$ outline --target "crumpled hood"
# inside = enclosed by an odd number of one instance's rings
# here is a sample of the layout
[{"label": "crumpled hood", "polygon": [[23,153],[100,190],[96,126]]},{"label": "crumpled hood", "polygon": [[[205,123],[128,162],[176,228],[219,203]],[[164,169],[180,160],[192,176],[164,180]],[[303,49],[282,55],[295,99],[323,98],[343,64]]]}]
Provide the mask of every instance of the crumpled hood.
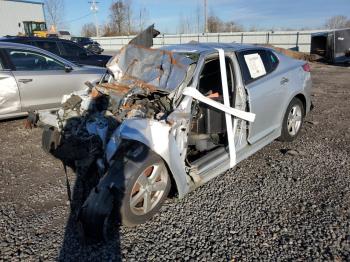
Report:
[{"label": "crumpled hood", "polygon": [[118,83],[127,86],[131,86],[139,84],[140,82],[147,86],[150,86],[162,91],[170,92],[176,89],[184,81],[189,65],[194,62],[187,57],[164,50],[147,48],[130,44],[124,47],[108,62],[107,67],[114,76],[114,80]]}]

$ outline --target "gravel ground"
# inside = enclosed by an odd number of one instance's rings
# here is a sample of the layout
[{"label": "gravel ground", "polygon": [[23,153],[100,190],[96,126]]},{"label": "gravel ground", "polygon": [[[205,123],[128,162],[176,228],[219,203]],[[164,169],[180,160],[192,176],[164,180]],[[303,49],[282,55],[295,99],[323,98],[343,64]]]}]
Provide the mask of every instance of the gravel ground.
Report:
[{"label": "gravel ground", "polygon": [[316,108],[307,118],[300,137],[293,143],[274,142],[233,169],[191,193],[181,200],[174,198],[167,200],[160,213],[146,224],[133,228],[121,228],[115,239],[106,244],[80,244],[71,216],[66,194],[64,174],[60,162],[45,154],[40,147],[41,129],[24,130],[22,120],[0,122],[0,260],[11,260],[42,261],[51,260],[74,261],[146,261],[182,260],[219,261],[283,260],[296,261],[314,260],[323,261],[350,261],[350,166],[349,162],[350,146],[350,68],[337,67],[314,64],[312,70],[314,84],[313,99]]}]

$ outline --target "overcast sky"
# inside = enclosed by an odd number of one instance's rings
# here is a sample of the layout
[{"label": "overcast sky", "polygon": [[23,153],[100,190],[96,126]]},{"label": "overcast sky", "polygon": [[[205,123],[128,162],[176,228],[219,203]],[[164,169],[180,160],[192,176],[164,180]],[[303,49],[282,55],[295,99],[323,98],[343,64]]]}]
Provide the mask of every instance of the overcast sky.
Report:
[{"label": "overcast sky", "polygon": [[[223,20],[233,20],[244,26],[247,29],[254,26],[262,29],[269,28],[307,28],[322,27],[326,19],[335,15],[350,15],[350,0],[249,0],[207,0],[209,4],[209,13],[211,12],[218,16]],[[198,5],[203,5],[203,0],[132,0],[136,16],[140,8],[147,8],[149,15],[149,23],[155,23],[157,28],[166,33],[176,33],[179,23],[180,17],[191,17],[195,25],[196,21],[196,9]],[[90,12],[89,0],[65,0],[65,14],[64,19],[67,23],[68,29],[74,34],[80,34],[81,26],[86,23],[94,21],[92,15],[88,15]],[[100,24],[108,21],[109,14],[109,10],[112,0],[99,0],[99,5],[98,20]]]}]

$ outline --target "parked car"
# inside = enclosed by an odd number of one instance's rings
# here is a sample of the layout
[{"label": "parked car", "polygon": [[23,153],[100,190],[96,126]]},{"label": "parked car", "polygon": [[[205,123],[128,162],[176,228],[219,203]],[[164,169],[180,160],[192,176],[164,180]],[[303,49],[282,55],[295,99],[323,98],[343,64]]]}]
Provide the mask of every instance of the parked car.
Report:
[{"label": "parked car", "polygon": [[58,30],[58,34],[59,38],[69,40],[71,40],[71,35],[69,31],[64,30],[60,30],[59,32]]},{"label": "parked car", "polygon": [[71,40],[75,42],[92,52],[97,54],[101,54],[104,50],[100,45],[98,42],[92,40],[91,38],[87,37],[72,37]]},{"label": "parked car", "polygon": [[105,68],[89,66],[80,66],[68,61],[42,49],[36,47],[14,43],[0,42],[0,119],[10,118],[17,116],[26,115],[28,111],[35,110],[59,108],[61,99],[64,94],[68,94],[76,90],[80,90],[86,88],[84,84],[85,81],[97,82],[105,72]]},{"label": "parked car", "polygon": [[[180,199],[193,190],[236,165],[276,139],[283,141],[292,141],[299,135],[305,117],[311,107],[310,91],[311,87],[310,68],[306,62],[292,59],[269,48],[235,44],[189,44],[169,46],[162,49],[150,49],[129,44],[124,48],[109,62],[107,73],[90,93],[86,91],[76,92],[71,96],[65,96],[62,102],[67,104],[78,95],[82,101],[77,113],[76,107],[61,109],[56,113],[48,112],[40,114],[40,119],[51,119],[51,128],[43,133],[43,147],[79,172],[78,177],[97,180],[92,191],[83,197],[79,217],[85,233],[92,236],[103,235],[113,210],[117,210],[124,225],[131,226],[146,222],[158,211],[173,186]],[[61,136],[60,140],[54,139]]]},{"label": "parked car", "polygon": [[11,42],[32,45],[44,49],[57,55],[76,64],[80,64],[97,66],[104,67],[111,57],[107,55],[99,55],[92,52],[86,49],[74,42],[68,40],[56,38],[50,38],[28,37],[13,37],[8,37],[0,38],[0,41]]}]

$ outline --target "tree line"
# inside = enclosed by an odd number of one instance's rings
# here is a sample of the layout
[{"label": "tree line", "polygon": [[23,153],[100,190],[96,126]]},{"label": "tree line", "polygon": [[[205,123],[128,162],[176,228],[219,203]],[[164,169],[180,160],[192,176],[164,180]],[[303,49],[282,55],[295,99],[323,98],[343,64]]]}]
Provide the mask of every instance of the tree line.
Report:
[{"label": "tree line", "polygon": [[[99,30],[102,36],[111,36],[132,35],[144,30],[149,22],[149,14],[148,10],[144,6],[136,10],[133,5],[132,0],[119,0],[112,3],[109,9],[109,17],[108,21],[100,26]],[[92,36],[96,36],[96,25],[93,23],[87,23],[82,26],[81,34],[88,37]]]}]

